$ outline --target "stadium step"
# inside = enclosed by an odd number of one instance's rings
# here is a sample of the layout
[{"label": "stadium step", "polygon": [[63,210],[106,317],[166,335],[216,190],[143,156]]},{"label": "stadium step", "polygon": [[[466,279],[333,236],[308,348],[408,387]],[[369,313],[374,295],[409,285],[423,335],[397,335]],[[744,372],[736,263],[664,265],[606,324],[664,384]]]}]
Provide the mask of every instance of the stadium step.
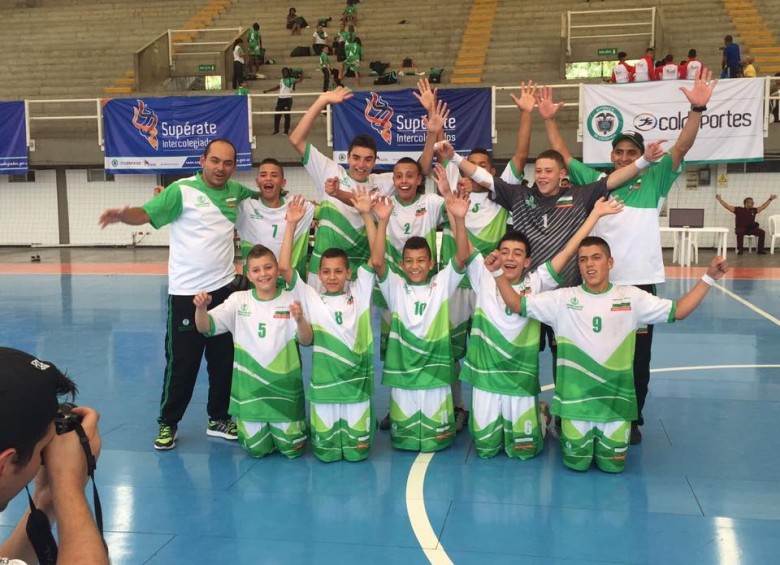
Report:
[{"label": "stadium step", "polygon": [[469,77],[463,76],[461,77],[454,77],[450,80],[450,84],[456,85],[461,84],[461,85],[470,84],[481,84],[481,77]]},{"label": "stadium step", "polygon": [[493,31],[493,26],[498,5],[498,0],[473,0],[456,59],[451,81],[452,84],[479,84],[482,78]]},{"label": "stadium step", "polygon": [[104,93],[109,94],[128,94],[133,92],[133,88],[126,86],[113,86],[111,87],[106,87],[103,89]]}]

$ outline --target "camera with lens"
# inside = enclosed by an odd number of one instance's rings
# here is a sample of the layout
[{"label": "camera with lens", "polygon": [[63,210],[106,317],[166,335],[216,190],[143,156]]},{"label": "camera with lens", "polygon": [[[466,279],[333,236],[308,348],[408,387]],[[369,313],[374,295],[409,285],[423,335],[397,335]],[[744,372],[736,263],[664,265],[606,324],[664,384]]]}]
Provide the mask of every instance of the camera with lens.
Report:
[{"label": "camera with lens", "polygon": [[60,404],[54,420],[56,432],[57,435],[61,435],[75,430],[82,420],[81,416],[71,411],[77,406],[74,404],[65,402]]}]

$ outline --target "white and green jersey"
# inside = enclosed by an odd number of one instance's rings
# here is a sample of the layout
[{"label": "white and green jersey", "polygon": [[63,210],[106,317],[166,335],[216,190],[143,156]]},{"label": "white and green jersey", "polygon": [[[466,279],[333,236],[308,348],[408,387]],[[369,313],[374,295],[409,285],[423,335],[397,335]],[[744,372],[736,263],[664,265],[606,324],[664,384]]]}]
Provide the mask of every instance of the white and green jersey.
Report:
[{"label": "white and green jersey", "polygon": [[450,345],[449,322],[449,300],[465,273],[457,271],[453,262],[444,268],[427,283],[411,284],[390,269],[386,270],[385,277],[379,280],[379,287],[388,304],[392,316],[382,380],[383,385],[405,389],[429,389],[447,386],[454,381],[453,357]]},{"label": "white and green jersey", "polygon": [[[477,255],[468,266],[467,273],[476,291],[476,304],[467,352],[461,367],[460,378],[485,391],[516,396],[533,396],[539,393],[539,353],[540,325],[538,321],[520,316],[510,311],[500,294],[494,276],[485,268],[482,256]],[[547,262],[537,270],[525,275],[521,280],[512,286],[522,297],[556,288],[561,281],[553,271],[551,263]]]},{"label": "white and green jersey", "polygon": [[[289,201],[282,196],[281,205],[277,208],[268,207],[262,199],[255,199],[245,200],[240,203],[236,229],[239,235],[242,259],[245,261],[248,253],[255,244],[261,244],[269,248],[278,259],[287,225],[286,218],[287,208]],[[292,264],[301,276],[305,276],[309,231],[314,214],[314,205],[306,200],[304,204],[304,216],[297,225],[294,237],[292,255]]]},{"label": "white and green jersey", "polygon": [[[683,164],[675,171],[673,167],[672,156],[668,154],[638,177],[612,191],[612,195],[620,198],[626,205],[619,215],[601,217],[591,234],[604,238],[610,246],[615,265],[610,273],[610,280],[615,284],[634,284],[639,285],[663,283],[665,278],[658,217],[671,187],[682,171]],[[604,174],[572,158],[568,169],[572,184],[590,183],[600,178]]]},{"label": "white and green jersey", "polygon": [[371,296],[376,277],[373,269],[361,265],[355,280],[349,283],[345,292],[337,294],[320,293],[304,282],[295,273],[288,289],[293,297],[301,302],[305,317],[311,324],[313,331],[313,348],[311,381],[308,392],[310,402],[342,404],[363,402],[371,398],[373,391],[373,357],[374,353],[370,314]]},{"label": "white and green jersey", "polygon": [[313,252],[309,267],[310,274],[319,272],[321,254],[329,248],[343,249],[348,255],[353,276],[357,274],[359,267],[368,262],[370,251],[362,217],[355,209],[326,194],[324,187],[327,178],[338,177],[341,191],[352,192],[355,187],[362,186],[371,191],[377,191],[381,194],[389,196],[394,194],[393,173],[370,174],[366,182],[357,182],[347,175],[347,170],[323,155],[308,142],[301,162],[314,182],[317,198],[321,204],[318,215],[319,221]]},{"label": "white and green jersey", "polygon": [[239,183],[228,181],[222,189],[212,189],[202,181],[201,174],[185,178],[171,184],[141,208],[149,215],[151,225],[157,229],[170,224],[170,244],[168,268],[169,295],[194,295],[202,291],[212,291],[223,287],[235,278],[233,235],[239,201],[258,195]]},{"label": "white and green jersey", "polygon": [[[498,242],[505,233],[509,215],[506,209],[490,198],[491,192],[472,192],[469,196],[471,203],[471,208],[465,218],[465,222],[470,241],[474,247],[481,255],[486,256],[497,248]],[[456,244],[451,230],[448,224],[444,227],[442,236],[441,259],[442,264],[446,264],[456,255]],[[448,163],[446,169],[450,186],[456,187],[460,177],[458,169],[453,163]],[[464,288],[471,288],[468,277],[465,277],[460,286]],[[513,170],[510,162],[503,174]]]},{"label": "white and green jersey", "polygon": [[232,383],[229,413],[242,420],[260,422],[296,422],[304,419],[304,397],[300,359],[296,341],[297,325],[290,313],[290,305],[294,300],[293,294],[280,289],[274,298],[262,301],[253,290],[232,293],[226,301],[209,311],[210,325],[207,337],[231,331],[234,343],[234,357]]},{"label": "white and green jersey", "polygon": [[387,233],[386,258],[388,262],[388,266],[394,268],[398,273],[402,260],[402,250],[407,240],[414,236],[424,237],[430,248],[435,263],[437,258],[436,231],[437,227],[443,223],[447,217],[444,200],[440,195],[427,193],[418,195],[412,203],[406,204],[401,203],[397,196],[393,197],[394,205],[387,227]]},{"label": "white and green jersey", "polygon": [[250,28],[247,38],[248,38],[248,46],[250,55],[258,55],[260,47],[261,42],[261,38],[259,30],[255,30],[254,28]]},{"label": "white and green jersey", "polygon": [[676,305],[673,301],[656,297],[633,286],[611,286],[600,294],[591,293],[584,286],[563,288],[542,294],[522,297],[522,315],[533,318],[551,326],[557,338],[557,352],[556,387],[552,408],[553,413],[565,419],[605,422],[637,420],[637,413],[633,369],[636,328],[646,325],[674,321]]}]

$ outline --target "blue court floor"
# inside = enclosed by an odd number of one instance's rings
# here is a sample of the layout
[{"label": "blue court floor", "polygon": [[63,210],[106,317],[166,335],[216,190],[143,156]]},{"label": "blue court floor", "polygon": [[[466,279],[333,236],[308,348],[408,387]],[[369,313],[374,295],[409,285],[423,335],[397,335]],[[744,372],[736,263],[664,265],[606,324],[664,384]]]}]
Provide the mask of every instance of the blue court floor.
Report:
[{"label": "blue court floor", "polygon": [[[722,285],[749,305],[715,288],[688,321],[656,328],[650,398],[645,410],[644,443],[631,449],[624,474],[611,476],[594,469],[581,474],[564,469],[556,444],[548,436],[544,454],[526,463],[500,456],[486,461],[475,456],[467,431],[460,435],[452,448],[428,458],[390,449],[388,432],[378,432],[370,459],[362,463],[321,464],[309,452],[292,462],[277,454],[261,460],[250,459],[237,445],[205,436],[205,378],[201,378],[193,401],[181,425],[176,450],[159,453],[152,449],[162,377],[166,281],[164,276],[0,275],[0,344],[27,350],[66,369],[81,387],[77,402],[99,409],[104,443],[97,474],[104,510],[107,541],[114,564],[364,564],[553,564],[560,563],[767,564],[780,562],[780,454],[777,431],[780,413],[780,280],[727,280]],[[0,537],[5,537],[25,507],[21,496],[0,515]],[[689,280],[671,280],[661,287],[661,295],[675,298],[693,283]],[[376,412],[381,418],[388,408],[388,391],[377,385]],[[541,356],[543,384],[551,382],[548,351]],[[304,349],[304,362],[308,368],[310,353]]]}]

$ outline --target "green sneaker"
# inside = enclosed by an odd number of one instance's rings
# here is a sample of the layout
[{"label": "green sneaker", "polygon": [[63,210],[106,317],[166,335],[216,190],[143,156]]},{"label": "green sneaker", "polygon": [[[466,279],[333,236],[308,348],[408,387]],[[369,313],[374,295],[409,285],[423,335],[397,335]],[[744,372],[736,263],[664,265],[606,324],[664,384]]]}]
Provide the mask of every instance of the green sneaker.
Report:
[{"label": "green sneaker", "polygon": [[219,420],[213,420],[209,419],[208,421],[206,434],[210,436],[217,437],[232,441],[236,441],[238,438],[237,426],[231,419]]},{"label": "green sneaker", "polygon": [[154,442],[154,448],[158,450],[169,450],[175,448],[175,441],[177,437],[177,426],[161,423],[159,427],[159,433]]}]

